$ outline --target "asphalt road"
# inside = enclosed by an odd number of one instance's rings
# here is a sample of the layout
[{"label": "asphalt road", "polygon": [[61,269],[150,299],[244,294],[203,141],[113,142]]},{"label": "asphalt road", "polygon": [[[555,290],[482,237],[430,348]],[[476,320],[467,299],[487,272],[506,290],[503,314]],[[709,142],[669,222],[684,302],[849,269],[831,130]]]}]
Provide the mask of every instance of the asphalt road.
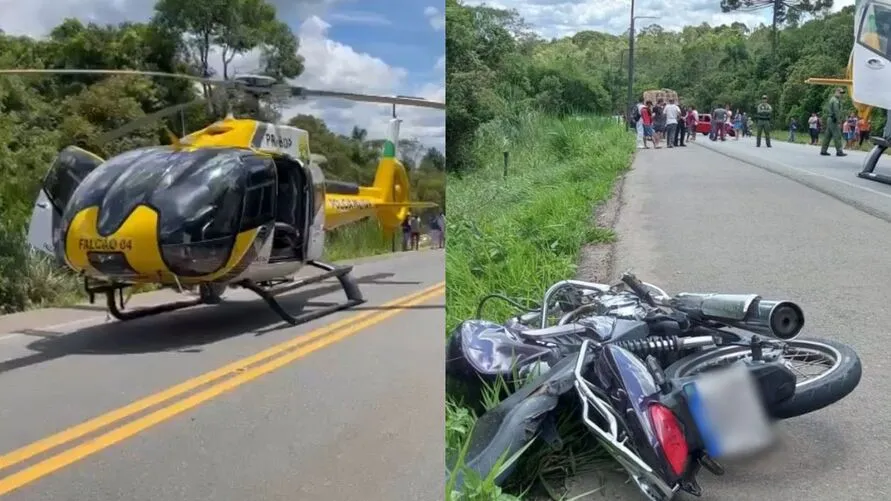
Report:
[{"label": "asphalt road", "polygon": [[[744,138],[738,141],[712,142],[702,137],[696,144],[797,181],[815,190],[828,195],[879,218],[891,221],[891,186],[865,179],[856,176],[862,169],[868,153],[859,151],[848,151],[847,157],[836,157],[834,148],[830,147],[829,152],[833,155],[828,157],[819,155],[819,147],[792,143],[781,140],[772,140],[772,148],[767,149],[763,142],[761,148],[756,148],[754,138]],[[886,155],[876,168],[876,173],[891,175],[891,156]]]},{"label": "asphalt road", "polygon": [[[771,452],[745,463],[727,465],[727,475],[717,478],[706,472],[700,475],[704,501],[821,501],[887,499],[891,496],[891,470],[886,459],[891,441],[891,363],[887,357],[891,346],[891,283],[888,278],[891,267],[891,224],[863,211],[884,212],[891,201],[891,187],[855,178],[857,152],[846,158],[820,157],[816,148],[774,142],[773,148],[756,149],[752,141],[716,143],[705,142],[685,148],[640,151],[624,186],[624,204],[619,218],[616,271],[632,269],[641,279],[662,285],[670,292],[703,292],[758,293],[767,298],[798,300],[808,319],[803,335],[830,337],[852,345],[862,358],[864,374],[859,387],[841,402],[815,413],[780,423],[780,440]],[[595,499],[637,500],[643,497],[614,477]],[[574,491],[582,492],[598,485],[596,479],[578,479]],[[819,182],[820,192],[789,178],[797,178],[809,183]],[[750,160],[762,167],[746,164],[726,155]]]},{"label": "asphalt road", "polygon": [[[4,501],[79,500],[232,500],[433,500],[443,496],[443,433],[443,407],[444,253],[439,249],[364,261],[354,268],[368,303],[294,328],[280,322],[264,303],[246,291],[229,291],[230,304],[197,308],[129,322],[107,321],[102,309],[54,309],[0,317],[0,496]],[[337,283],[325,282],[312,288],[314,304],[343,298]],[[171,294],[162,292],[137,296],[140,302],[158,302]],[[295,305],[293,296],[284,296],[282,303]]]}]

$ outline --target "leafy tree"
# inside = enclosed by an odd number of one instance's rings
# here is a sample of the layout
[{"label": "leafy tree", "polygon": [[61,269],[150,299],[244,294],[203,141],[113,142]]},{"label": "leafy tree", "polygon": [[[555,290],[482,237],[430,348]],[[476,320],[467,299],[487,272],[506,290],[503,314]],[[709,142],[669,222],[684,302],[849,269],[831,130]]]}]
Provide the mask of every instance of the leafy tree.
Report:
[{"label": "leafy tree", "polygon": [[826,13],[833,7],[833,0],[721,0],[721,7],[723,12],[742,11],[753,11],[770,8],[773,12],[772,19],[773,50],[776,51],[778,28],[785,23],[792,25],[798,24],[802,17],[808,14]]}]

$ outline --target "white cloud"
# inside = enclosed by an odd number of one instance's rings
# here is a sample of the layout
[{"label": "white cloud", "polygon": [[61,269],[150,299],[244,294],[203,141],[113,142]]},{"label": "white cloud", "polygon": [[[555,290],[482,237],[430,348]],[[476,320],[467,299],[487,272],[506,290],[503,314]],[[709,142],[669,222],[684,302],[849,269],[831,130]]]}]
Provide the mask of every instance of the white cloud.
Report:
[{"label": "white cloud", "polygon": [[445,68],[445,64],[446,60],[445,55],[439,57],[434,66],[434,70],[444,70]]},{"label": "white cloud", "polygon": [[352,11],[354,12],[347,11],[349,12],[339,12],[328,15],[327,18],[335,22],[364,25],[385,26],[393,25],[392,24],[391,20],[379,14],[370,12]]},{"label": "white cloud", "polygon": [[445,26],[445,16],[444,12],[440,12],[437,8],[432,6],[427,6],[424,11],[424,14],[431,26],[435,31],[440,31],[444,30]]},{"label": "white cloud", "polygon": [[[593,2],[589,0],[464,0],[467,5],[486,5],[497,8],[517,10],[539,35],[548,38],[570,36],[577,32],[588,30],[619,34],[627,32],[630,22],[630,12],[631,0],[600,0]],[[770,11],[722,13],[718,0],[691,0],[681,3],[658,0],[635,0],[635,16],[653,16],[657,19],[643,19],[638,21],[637,27],[653,24],[658,24],[667,30],[676,30],[688,25],[698,25],[705,22],[711,25],[729,24],[740,21],[753,28],[770,22]],[[854,0],[836,0],[832,10],[836,11],[848,5],[853,5]]]},{"label": "white cloud", "polygon": [[[361,52],[328,37],[329,24],[318,17],[312,15],[296,30],[300,37],[300,52],[306,60],[305,72],[295,80],[296,84],[311,88],[323,89],[382,95],[409,95],[442,102],[445,98],[444,78],[440,78],[435,82],[413,87],[407,82],[408,74],[405,69],[391,66],[383,60]],[[370,138],[385,138],[387,123],[393,110],[390,105],[345,102],[341,100],[326,99],[302,102],[283,110],[286,118],[300,113],[314,115],[324,120],[332,130],[347,134],[354,125],[367,129]],[[429,146],[445,149],[445,116],[443,111],[402,106],[398,106],[397,115],[403,119],[401,137],[407,139],[414,138]]]}]

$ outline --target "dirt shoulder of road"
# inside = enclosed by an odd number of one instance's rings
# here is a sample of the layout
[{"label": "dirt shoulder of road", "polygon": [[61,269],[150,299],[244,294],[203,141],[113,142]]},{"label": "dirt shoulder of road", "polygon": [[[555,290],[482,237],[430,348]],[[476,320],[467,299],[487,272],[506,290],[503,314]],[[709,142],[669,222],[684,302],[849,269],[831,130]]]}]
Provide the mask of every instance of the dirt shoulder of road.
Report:
[{"label": "dirt shoulder of road", "polygon": [[[580,253],[578,267],[576,273],[576,279],[603,283],[609,283],[615,279],[615,259],[616,239],[610,242],[590,244],[583,246]],[[592,216],[592,224],[605,229],[614,230],[624,202],[623,196],[626,172],[618,176],[613,187],[612,192],[608,200],[596,207]]]}]

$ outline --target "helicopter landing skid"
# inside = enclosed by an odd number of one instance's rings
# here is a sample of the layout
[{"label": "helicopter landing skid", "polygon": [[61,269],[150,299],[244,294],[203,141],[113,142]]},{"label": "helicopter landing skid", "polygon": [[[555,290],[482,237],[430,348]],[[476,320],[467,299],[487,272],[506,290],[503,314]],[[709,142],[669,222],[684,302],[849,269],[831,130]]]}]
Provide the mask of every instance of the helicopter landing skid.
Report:
[{"label": "helicopter landing skid", "polygon": [[155,306],[135,308],[129,311],[124,311],[123,289],[119,288],[115,290],[105,291],[108,311],[116,320],[126,321],[178,310],[200,305],[206,303],[205,298],[201,297],[189,300],[172,302]]},{"label": "helicopter landing skid", "polygon": [[[257,294],[286,322],[292,325],[298,325],[365,302],[357,283],[350,274],[353,266],[337,266],[317,261],[309,261],[308,264],[323,270],[324,273],[294,281],[282,286],[264,287],[251,280],[243,280],[239,285]],[[330,278],[337,278],[347,297],[346,301],[315,309],[295,316],[287,312],[274,297],[278,295],[329,279]]]},{"label": "helicopter landing skid", "polygon": [[891,176],[883,174],[878,174],[874,172],[878,162],[883,156],[885,151],[891,146],[891,142],[882,137],[871,137],[870,139],[874,146],[867,157],[864,162],[862,171],[856,174],[858,177],[871,180],[885,184],[891,185]]}]

